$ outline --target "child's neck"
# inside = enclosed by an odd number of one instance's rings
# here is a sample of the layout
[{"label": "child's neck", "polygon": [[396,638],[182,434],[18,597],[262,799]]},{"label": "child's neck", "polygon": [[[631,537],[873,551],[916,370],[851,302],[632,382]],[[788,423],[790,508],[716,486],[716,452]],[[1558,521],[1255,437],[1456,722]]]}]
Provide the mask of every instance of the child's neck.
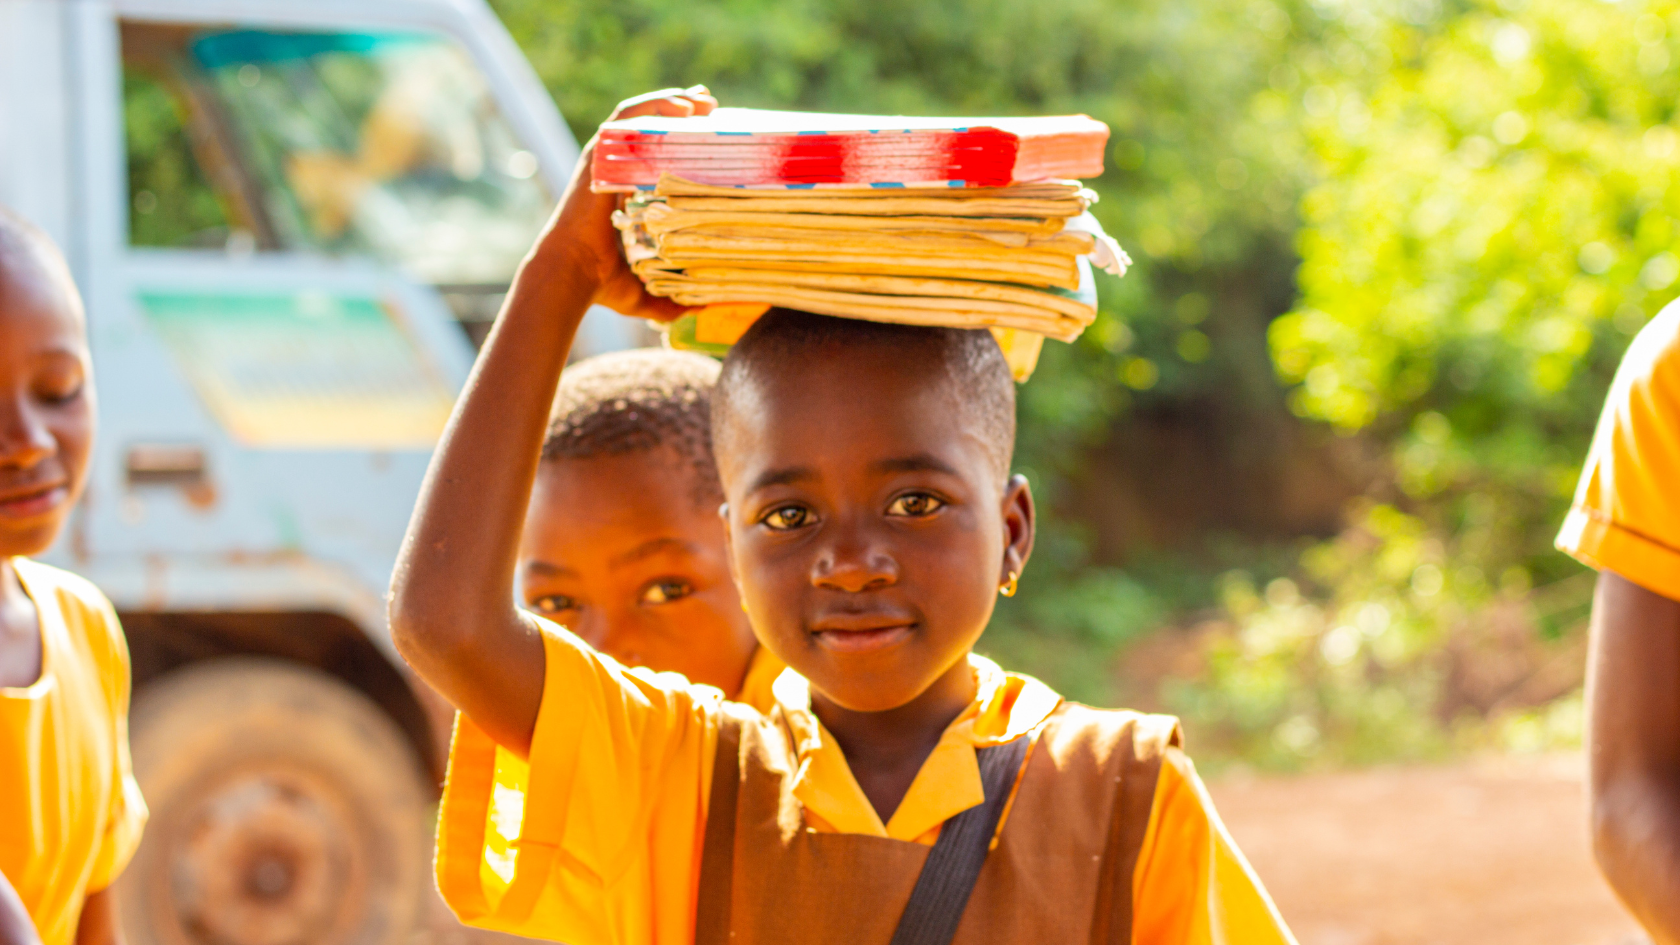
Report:
[{"label": "child's neck", "polygon": [[13,558],[0,556],[0,687],[26,687],[38,680],[42,671],[43,648],[37,611],[18,577]]},{"label": "child's neck", "polygon": [[862,712],[845,709],[813,690],[812,709],[827,730],[834,736],[863,792],[884,823],[890,820],[920,769],[948,726],[976,699],[977,685],[972,669],[964,657],[911,702],[894,709],[878,712]]}]

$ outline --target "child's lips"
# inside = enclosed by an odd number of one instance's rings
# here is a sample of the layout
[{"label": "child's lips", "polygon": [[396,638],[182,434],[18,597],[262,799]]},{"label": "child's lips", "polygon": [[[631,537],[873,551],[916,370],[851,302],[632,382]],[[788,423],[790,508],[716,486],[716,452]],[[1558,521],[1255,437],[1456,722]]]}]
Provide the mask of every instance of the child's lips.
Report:
[{"label": "child's lips", "polygon": [[813,627],[813,635],[819,644],[833,651],[848,653],[860,653],[885,649],[899,644],[909,637],[915,625],[912,621],[889,623],[842,620]]},{"label": "child's lips", "polygon": [[68,498],[68,489],[64,484],[55,485],[0,494],[0,518],[22,521],[37,518],[54,510]]}]

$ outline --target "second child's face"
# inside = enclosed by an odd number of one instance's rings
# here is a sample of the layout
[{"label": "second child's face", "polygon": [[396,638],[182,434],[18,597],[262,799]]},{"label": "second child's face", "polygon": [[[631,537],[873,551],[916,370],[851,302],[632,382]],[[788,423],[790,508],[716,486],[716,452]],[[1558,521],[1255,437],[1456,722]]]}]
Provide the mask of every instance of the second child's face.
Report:
[{"label": "second child's face", "polygon": [[526,608],[567,627],[593,646],[628,665],[675,672],[733,695],[743,680],[756,643],[728,572],[723,525],[714,509],[695,499],[693,468],[671,452],[659,451],[542,462],[527,514],[520,550],[519,595]]},{"label": "second child's face", "polygon": [[53,543],[83,485],[95,427],[91,363],[73,288],[20,247],[0,261],[0,556],[41,554]]},{"label": "second child's face", "polygon": [[962,662],[986,626],[1007,570],[1019,569],[1031,546],[1032,502],[1023,479],[1002,480],[980,431],[960,421],[951,390],[911,364],[892,366],[877,352],[838,352],[744,386],[717,449],[728,503],[732,564],[762,643],[809,680],[818,694],[851,711],[876,712],[904,707]]}]

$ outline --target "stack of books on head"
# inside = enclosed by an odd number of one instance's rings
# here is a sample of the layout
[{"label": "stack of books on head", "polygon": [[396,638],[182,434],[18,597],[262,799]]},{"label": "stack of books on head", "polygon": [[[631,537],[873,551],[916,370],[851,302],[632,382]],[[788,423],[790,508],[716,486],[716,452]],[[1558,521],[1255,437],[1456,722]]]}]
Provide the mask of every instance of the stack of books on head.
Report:
[{"label": "stack of books on head", "polygon": [[701,119],[640,118],[603,125],[593,168],[594,189],[631,193],[616,220],[624,233],[627,259],[651,292],[703,310],[673,328],[670,338],[680,346],[725,349],[769,305],[866,320],[993,329],[1019,378],[1030,372],[1043,337],[1071,341],[1094,319],[1096,302],[1090,263],[1120,275],[1130,261],[1087,211],[1096,195],[1064,177],[1099,174],[1108,128],[1086,117],[1015,119],[911,119],[720,109]]}]

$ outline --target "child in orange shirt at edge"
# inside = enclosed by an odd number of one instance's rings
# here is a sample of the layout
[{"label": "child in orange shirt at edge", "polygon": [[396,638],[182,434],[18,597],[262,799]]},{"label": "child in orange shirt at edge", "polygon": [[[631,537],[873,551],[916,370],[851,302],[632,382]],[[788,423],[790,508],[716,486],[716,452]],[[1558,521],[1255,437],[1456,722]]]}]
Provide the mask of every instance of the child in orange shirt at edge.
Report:
[{"label": "child in orange shirt at edge", "polygon": [[1670,303],[1641,330],[1630,346],[1611,385],[1571,509],[1557,537],[1557,547],[1600,571],[1592,612],[1587,679],[1589,788],[1595,856],[1608,881],[1659,945],[1680,943],[1680,433],[1680,303]]},{"label": "child in orange shirt at edge", "polygon": [[[550,225],[524,263],[435,456],[393,579],[390,622],[397,645],[416,670],[461,709],[438,830],[438,884],[465,922],[578,945],[889,941],[929,852],[950,821],[986,803],[980,757],[1003,745],[1026,750],[991,803],[1008,797],[955,942],[1288,943],[1294,940],[1218,819],[1169,718],[1081,707],[970,652],[1002,591],[1011,593],[1033,547],[1033,503],[1025,479],[1010,475],[1015,390],[1001,353],[987,332],[877,325],[776,310],[761,318],[727,357],[713,400],[713,445],[724,490],[729,562],[759,641],[790,666],[773,684],[775,706],[761,713],[673,675],[627,669],[559,626],[516,608],[507,593],[552,391],[579,320],[592,301],[630,315],[670,319],[681,309],[647,294],[624,262],[610,219],[615,200],[588,191],[589,148]],[[616,115],[705,113],[716,103],[697,89],[656,93],[623,104]],[[529,786],[520,798],[493,796],[498,759],[510,754],[528,762]]]},{"label": "child in orange shirt at edge", "polygon": [[95,426],[93,381],[81,304],[64,261],[45,235],[0,207],[0,944],[86,945],[119,941],[110,887],[137,847],[147,812],[130,770],[126,725],[130,678],[126,645],[110,603],[92,586],[72,575],[27,559],[50,548],[83,487]]}]

